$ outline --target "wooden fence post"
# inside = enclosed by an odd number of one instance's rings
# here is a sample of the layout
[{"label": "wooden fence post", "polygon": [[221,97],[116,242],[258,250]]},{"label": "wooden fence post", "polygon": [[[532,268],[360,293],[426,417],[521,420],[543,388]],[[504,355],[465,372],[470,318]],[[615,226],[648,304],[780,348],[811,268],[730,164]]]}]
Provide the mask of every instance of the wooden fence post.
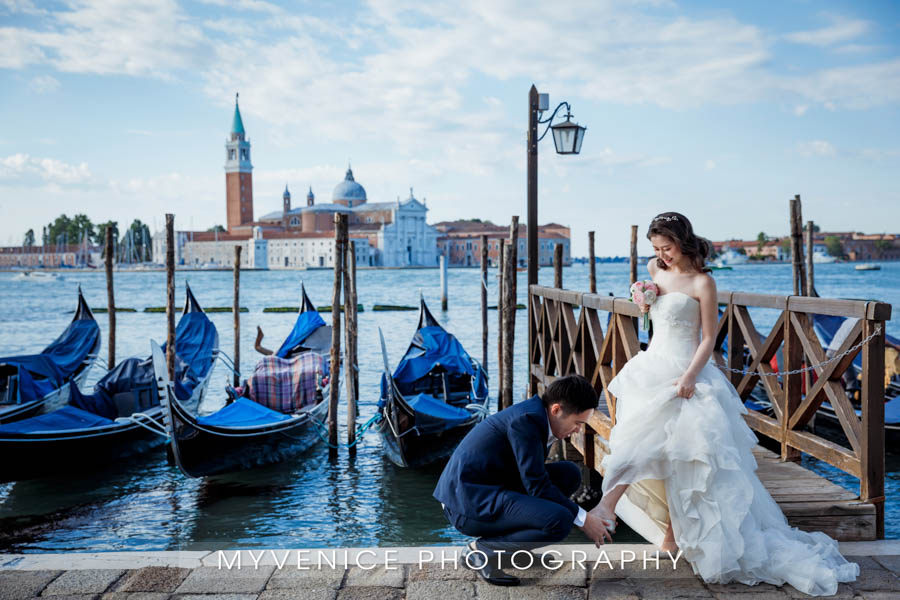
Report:
[{"label": "wooden fence post", "polygon": [[113,235],[112,227],[107,226],[105,233],[105,252],[106,256],[105,267],[107,288],[108,312],[108,322],[109,326],[108,337],[108,367],[111,371],[115,366],[116,326],[116,313],[114,296],[113,267],[114,252]]},{"label": "wooden fence post", "polygon": [[863,502],[872,502],[876,508],[876,539],[883,539],[885,535],[884,529],[885,477],[885,449],[884,426],[885,320],[867,319],[863,321],[862,338],[866,338],[874,333],[877,328],[881,330],[873,339],[862,347],[862,385],[861,398],[862,414],[860,498]]},{"label": "wooden fence post", "polygon": [[563,288],[563,246],[561,243],[557,243],[554,250],[554,287],[561,289]]},{"label": "wooden fence post", "polygon": [[[240,385],[240,303],[239,299],[241,260],[242,248],[239,244],[234,246],[233,283],[233,313],[234,335],[234,351],[233,364],[235,372],[233,376],[233,384],[235,388]],[[250,243],[253,243],[251,239]]]},{"label": "wooden fence post", "polygon": [[807,270],[806,277],[806,294],[810,296],[816,296],[814,285],[814,262],[813,258],[814,238],[814,225],[813,221],[808,221],[807,226],[807,247],[806,266]]}]

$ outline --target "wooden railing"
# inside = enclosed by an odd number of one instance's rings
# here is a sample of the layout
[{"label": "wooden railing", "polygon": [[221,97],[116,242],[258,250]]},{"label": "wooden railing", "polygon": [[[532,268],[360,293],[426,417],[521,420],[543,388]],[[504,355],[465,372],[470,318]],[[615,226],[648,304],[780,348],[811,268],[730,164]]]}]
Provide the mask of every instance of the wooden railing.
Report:
[{"label": "wooden railing", "polygon": [[[717,324],[715,360],[722,365],[751,372],[774,373],[770,361],[781,350],[778,373],[798,370],[807,365],[819,365],[828,359],[812,327],[812,314],[830,315],[857,319],[836,355],[854,349],[839,359],[802,373],[764,377],[725,372],[743,400],[747,400],[759,381],[772,408],[772,416],[752,410],[745,418],[752,429],[780,443],[782,460],[798,460],[802,451],[860,479],[860,500],[876,505],[876,538],[884,538],[884,375],[885,321],[891,318],[891,304],[876,302],[768,295],[721,291],[717,294],[721,315]],[[588,428],[573,441],[583,451],[586,464],[597,467],[616,418],[616,398],[608,392],[608,385],[625,363],[640,351],[637,329],[639,308],[627,299],[532,285],[529,290],[531,341],[529,390],[538,393],[558,376],[576,373],[586,377],[601,396],[601,410],[595,411]],[[849,445],[844,446],[805,430],[812,417],[826,399],[832,406]],[[856,413],[841,383],[841,377],[861,351],[862,355],[861,416]],[[763,340],[753,323],[748,308],[776,309],[781,312],[769,333]],[[867,344],[853,348],[871,336]],[[745,348],[750,362],[745,365]]]}]

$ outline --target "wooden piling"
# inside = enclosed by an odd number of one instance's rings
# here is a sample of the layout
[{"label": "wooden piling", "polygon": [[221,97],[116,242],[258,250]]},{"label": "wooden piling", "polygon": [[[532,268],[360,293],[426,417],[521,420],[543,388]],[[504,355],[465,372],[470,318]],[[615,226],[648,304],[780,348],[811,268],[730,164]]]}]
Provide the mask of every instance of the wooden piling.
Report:
[{"label": "wooden piling", "polygon": [[342,276],[347,228],[347,215],[336,212],[334,216],[335,230],[335,246],[333,258],[333,269],[334,275],[332,305],[332,343],[330,355],[330,374],[328,424],[330,451],[332,456],[337,454],[338,435],[337,426],[337,418],[339,395],[339,387],[341,367],[340,363],[341,359],[341,302]]},{"label": "wooden piling", "polygon": [[806,294],[810,296],[815,296],[814,277],[814,262],[813,258],[814,236],[814,225],[813,221],[807,221],[807,234],[806,273]]},{"label": "wooden piling", "polygon": [[504,319],[505,313],[503,309],[504,301],[504,285],[505,263],[506,250],[503,238],[498,238],[498,295],[497,313],[498,331],[498,368],[497,372],[498,398],[498,411],[503,409],[503,389],[504,385],[503,366],[503,345]]},{"label": "wooden piling", "polygon": [[512,400],[514,373],[513,366],[513,349],[514,333],[513,329],[515,320],[516,302],[513,293],[515,282],[515,265],[513,260],[514,252],[512,248],[507,249],[504,261],[504,278],[503,293],[504,297],[503,316],[503,346],[502,350],[503,370],[503,393],[502,404],[504,409],[512,406]]},{"label": "wooden piling", "polygon": [[114,253],[113,232],[111,227],[107,225],[105,233],[105,253],[106,257],[105,264],[107,291],[108,325],[109,323],[108,342],[108,367],[111,371],[115,366],[116,328],[116,319],[113,278],[113,263]]},{"label": "wooden piling", "polygon": [[440,257],[440,265],[441,295],[441,307],[442,311],[448,311],[448,304],[447,259],[446,255],[442,254]]},{"label": "wooden piling", "polygon": [[348,240],[344,270],[344,313],[346,337],[345,364],[345,377],[347,384],[347,440],[350,454],[355,454],[357,404],[358,400],[358,369],[356,352],[357,348],[357,309],[356,286],[356,263],[355,244]]},{"label": "wooden piling", "polygon": [[798,193],[790,202],[790,224],[791,238],[792,268],[794,289],[794,295],[806,295],[806,283],[804,272],[802,245],[802,212],[800,196]]},{"label": "wooden piling", "polygon": [[[519,217],[515,215],[511,218],[510,235],[510,253],[512,264],[512,277],[513,307],[517,301],[518,255],[518,243]],[[513,323],[515,319],[515,310],[513,313]]]},{"label": "wooden piling", "polygon": [[234,245],[233,281],[233,303],[234,343],[234,354],[233,359],[235,372],[233,376],[233,385],[236,387],[240,385],[240,305],[239,300],[240,278],[241,259],[242,247],[239,245]]},{"label": "wooden piling", "polygon": [[482,329],[482,366],[487,376],[488,372],[487,359],[488,349],[488,326],[487,303],[487,285],[488,263],[488,240],[487,235],[482,235],[480,239],[481,259],[481,307]]},{"label": "wooden piling", "polygon": [[166,258],[167,292],[166,311],[167,323],[166,361],[169,380],[174,383],[175,375],[175,308],[174,304],[175,294],[175,247],[174,224],[174,214],[169,213],[165,214],[166,229]]},{"label": "wooden piling", "polygon": [[638,268],[637,261],[638,255],[637,250],[638,225],[632,225],[631,228],[630,253],[630,284],[636,283],[637,279]]},{"label": "wooden piling", "polygon": [[590,293],[595,294],[597,290],[596,285],[596,272],[595,249],[595,231],[588,231],[589,243],[589,275]]},{"label": "wooden piling", "polygon": [[554,287],[562,289],[563,285],[563,246],[561,243],[557,243],[554,250]]}]

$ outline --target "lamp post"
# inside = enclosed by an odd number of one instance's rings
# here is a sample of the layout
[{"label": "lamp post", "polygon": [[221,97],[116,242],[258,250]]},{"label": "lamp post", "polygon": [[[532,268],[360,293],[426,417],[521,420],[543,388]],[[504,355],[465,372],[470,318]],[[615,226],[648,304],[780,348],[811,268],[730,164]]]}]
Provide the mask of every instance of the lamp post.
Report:
[{"label": "lamp post", "polygon": [[[528,371],[528,396],[536,394],[536,381],[531,372],[530,365],[531,359],[530,354],[534,339],[534,325],[530,295],[530,286],[538,284],[538,273],[539,263],[537,229],[538,216],[537,205],[537,191],[538,143],[552,128],[554,143],[558,154],[579,154],[586,128],[571,122],[571,106],[565,101],[558,105],[549,118],[541,120],[540,115],[549,108],[549,94],[539,94],[534,84],[529,91],[527,150],[527,247],[528,261],[527,272],[529,289],[527,310],[528,320],[528,346],[529,350]],[[552,121],[562,106],[566,106],[567,113],[565,122],[552,126]],[[538,137],[538,125],[549,124],[542,134]]]}]

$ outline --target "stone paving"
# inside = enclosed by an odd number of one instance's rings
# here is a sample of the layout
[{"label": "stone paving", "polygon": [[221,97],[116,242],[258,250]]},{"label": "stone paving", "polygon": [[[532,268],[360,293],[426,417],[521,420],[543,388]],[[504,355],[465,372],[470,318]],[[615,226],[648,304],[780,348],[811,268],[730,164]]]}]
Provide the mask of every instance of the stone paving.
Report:
[{"label": "stone paving", "polygon": [[[40,598],[134,600],[382,600],[428,599],[445,600],[518,600],[707,599],[786,600],[807,597],[790,586],[704,584],[683,559],[674,562],[663,554],[657,570],[653,546],[612,544],[599,550],[586,546],[555,546],[544,548],[535,559],[524,553],[517,556],[515,566],[507,559],[507,572],[521,578],[521,586],[505,588],[488,585],[456,559],[460,549],[453,547],[350,549],[347,556],[326,553],[317,558],[317,550],[242,551],[239,564],[236,551],[181,553],[129,553],[46,555],[0,555],[0,600]],[[852,584],[841,584],[835,598],[850,600],[882,600],[900,598],[900,542],[841,543],[842,552],[861,566],[861,577]]]}]

